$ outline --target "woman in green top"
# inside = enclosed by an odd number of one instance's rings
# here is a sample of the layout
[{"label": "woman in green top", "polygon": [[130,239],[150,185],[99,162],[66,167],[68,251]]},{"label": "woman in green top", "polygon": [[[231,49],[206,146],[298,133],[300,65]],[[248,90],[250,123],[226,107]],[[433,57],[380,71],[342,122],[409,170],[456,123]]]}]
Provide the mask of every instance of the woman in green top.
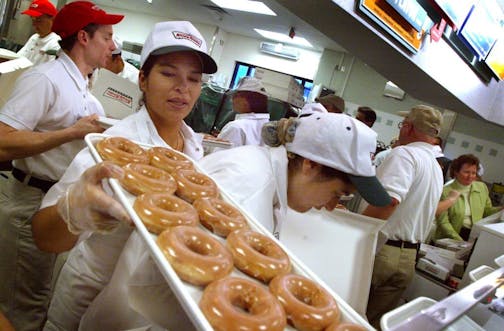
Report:
[{"label": "woman in green top", "polygon": [[448,199],[454,195],[449,195],[451,191],[456,191],[460,193],[458,197],[448,209],[440,214],[436,219],[437,226],[436,230],[435,239],[448,238],[468,241],[470,232],[473,225],[482,219],[502,209],[502,207],[492,207],[487,186],[484,182],[476,181],[479,162],[478,158],[471,154],[467,154],[460,156],[452,162],[450,170],[450,176],[455,180],[450,184],[445,186],[441,197],[441,201]]}]

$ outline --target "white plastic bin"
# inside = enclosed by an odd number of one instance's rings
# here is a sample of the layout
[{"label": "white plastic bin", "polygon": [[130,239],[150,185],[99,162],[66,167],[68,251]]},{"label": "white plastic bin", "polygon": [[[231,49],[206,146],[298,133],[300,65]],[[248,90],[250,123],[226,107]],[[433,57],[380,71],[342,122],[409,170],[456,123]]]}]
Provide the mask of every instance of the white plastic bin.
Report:
[{"label": "white plastic bin", "polygon": [[495,269],[491,267],[484,265],[481,266],[469,272],[469,278],[470,278],[472,282],[474,282],[480,279],[494,271]]},{"label": "white plastic bin", "polygon": [[[419,297],[385,314],[380,321],[381,327],[383,331],[390,330],[404,321],[412,317],[420,311],[429,307],[436,303],[438,301],[425,297]],[[485,330],[468,317],[464,315],[444,330],[449,331],[483,331]]]}]

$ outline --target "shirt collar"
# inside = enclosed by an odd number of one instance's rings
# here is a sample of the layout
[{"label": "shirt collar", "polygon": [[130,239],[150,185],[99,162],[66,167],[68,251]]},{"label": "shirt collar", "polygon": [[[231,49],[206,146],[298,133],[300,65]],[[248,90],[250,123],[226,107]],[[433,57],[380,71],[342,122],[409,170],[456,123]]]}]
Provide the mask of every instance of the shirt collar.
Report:
[{"label": "shirt collar", "polygon": [[240,113],[235,116],[235,119],[254,119],[258,120],[263,119],[268,119],[270,118],[270,114],[268,113]]},{"label": "shirt collar", "polygon": [[88,86],[88,79],[84,77],[75,63],[64,51],[58,52],[58,59],[63,65],[65,69],[75,83],[77,87],[80,91],[86,91]]}]

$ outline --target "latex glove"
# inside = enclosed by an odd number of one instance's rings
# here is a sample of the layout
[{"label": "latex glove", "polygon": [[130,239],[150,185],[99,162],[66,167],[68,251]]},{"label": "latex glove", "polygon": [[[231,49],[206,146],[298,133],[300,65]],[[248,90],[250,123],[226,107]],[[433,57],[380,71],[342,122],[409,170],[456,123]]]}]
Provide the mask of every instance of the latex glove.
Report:
[{"label": "latex glove", "polygon": [[57,207],[58,212],[65,222],[70,232],[77,235],[85,231],[90,231],[102,233],[107,233],[112,231],[122,222],[133,223],[121,204],[103,190],[102,183],[102,179],[109,178],[121,178],[124,174],[122,168],[109,162],[103,162],[86,170],[78,181],[67,189],[66,193],[58,200]]}]

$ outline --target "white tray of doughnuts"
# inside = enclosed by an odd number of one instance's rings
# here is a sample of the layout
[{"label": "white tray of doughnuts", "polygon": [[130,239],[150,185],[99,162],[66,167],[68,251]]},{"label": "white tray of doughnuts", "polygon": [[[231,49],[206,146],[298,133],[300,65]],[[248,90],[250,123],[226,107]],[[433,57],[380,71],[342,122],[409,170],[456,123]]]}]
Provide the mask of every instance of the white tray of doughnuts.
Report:
[{"label": "white tray of doughnuts", "polygon": [[[157,235],[149,232],[144,224],[133,208],[136,197],[122,187],[118,180],[109,178],[108,182],[116,197],[121,203],[131,217],[140,236],[144,239],[153,259],[169,285],[196,328],[201,331],[214,330],[199,307],[199,303],[204,291],[203,287],[193,285],[180,279],[166,258],[156,242]],[[311,279],[324,288],[337,302],[341,316],[341,323],[350,323],[362,326],[368,330],[374,330],[370,324],[314,274],[299,260],[257,221],[240,208],[225,191],[219,187],[221,199],[229,203],[239,210],[246,219],[251,230],[258,232],[276,241],[282,249],[286,252],[290,259],[292,267],[291,273],[301,275]],[[94,146],[100,141],[109,137],[108,135],[91,133],[84,138],[96,163],[104,161]],[[257,282],[267,289],[268,285],[247,275],[235,267],[229,276],[245,278]],[[225,245],[226,239],[216,235],[201,225],[197,226]],[[197,171],[206,174],[195,161],[184,155],[188,159],[192,161]],[[154,146],[132,141],[146,150]],[[288,324],[287,324],[284,330],[297,330]]]}]

